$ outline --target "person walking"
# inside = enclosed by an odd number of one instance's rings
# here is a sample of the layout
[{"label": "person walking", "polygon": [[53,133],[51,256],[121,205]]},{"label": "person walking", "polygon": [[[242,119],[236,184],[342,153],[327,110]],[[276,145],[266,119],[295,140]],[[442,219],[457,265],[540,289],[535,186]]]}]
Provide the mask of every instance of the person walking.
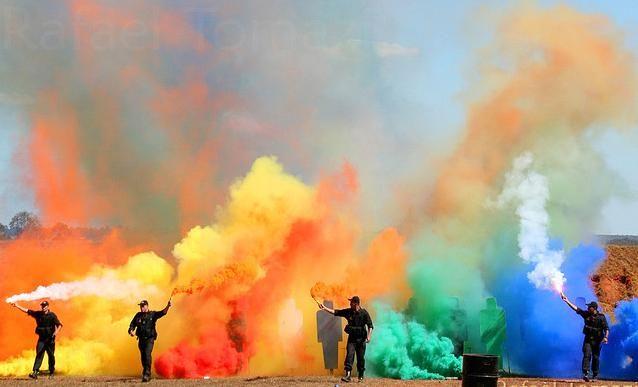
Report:
[{"label": "person walking", "polygon": [[136,313],[129,326],[128,332],[130,336],[137,336],[138,342],[138,348],[140,352],[141,361],[143,369],[142,376],[142,382],[147,382],[151,380],[152,360],[152,352],[154,343],[158,336],[156,329],[156,324],[157,320],[166,315],[172,304],[170,300],[162,311],[150,311],[148,301],[143,299],[138,305],[140,308],[140,312]]}]

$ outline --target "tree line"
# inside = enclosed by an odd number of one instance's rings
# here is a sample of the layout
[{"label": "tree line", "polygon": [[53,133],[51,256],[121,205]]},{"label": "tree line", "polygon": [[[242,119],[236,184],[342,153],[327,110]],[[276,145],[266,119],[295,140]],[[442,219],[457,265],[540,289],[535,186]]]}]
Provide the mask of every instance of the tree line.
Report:
[{"label": "tree line", "polygon": [[0,240],[8,240],[17,238],[25,232],[36,231],[42,228],[39,218],[34,214],[26,211],[22,211],[13,216],[8,225],[0,224]]},{"label": "tree line", "polygon": [[58,223],[51,227],[44,227],[37,215],[27,211],[21,211],[14,215],[7,225],[0,223],[0,241],[14,240],[20,237],[27,237],[41,239],[59,239],[74,236],[94,240],[99,240],[112,229],[109,227],[93,228],[87,227],[72,227],[62,223]]}]

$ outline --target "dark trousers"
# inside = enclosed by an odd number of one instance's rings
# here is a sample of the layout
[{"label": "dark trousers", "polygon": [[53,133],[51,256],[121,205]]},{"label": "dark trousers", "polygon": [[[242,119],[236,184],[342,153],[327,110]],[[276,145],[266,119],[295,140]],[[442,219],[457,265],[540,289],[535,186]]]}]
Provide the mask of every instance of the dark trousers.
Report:
[{"label": "dark trousers", "polygon": [[49,372],[53,373],[55,366],[55,337],[39,337],[38,341],[36,345],[36,355],[33,367],[33,372],[38,372],[41,366],[43,361],[44,355],[46,353],[48,358]]},{"label": "dark trousers", "polygon": [[346,350],[346,355],[344,365],[344,371],[351,371],[354,361],[355,355],[356,353],[357,368],[359,376],[363,377],[365,369],[365,357],[366,344],[365,340],[360,340],[354,341],[348,340]]},{"label": "dark trousers", "polygon": [[140,352],[142,367],[143,365],[143,376],[149,377],[151,376],[152,362],[152,352],[154,344],[155,338],[150,338],[146,339],[138,338],[138,347]]},{"label": "dark trousers", "polygon": [[584,375],[589,373],[590,367],[590,363],[591,365],[592,376],[597,376],[599,372],[599,359],[602,345],[600,341],[595,341],[586,339],[583,344],[583,348],[582,371]]}]

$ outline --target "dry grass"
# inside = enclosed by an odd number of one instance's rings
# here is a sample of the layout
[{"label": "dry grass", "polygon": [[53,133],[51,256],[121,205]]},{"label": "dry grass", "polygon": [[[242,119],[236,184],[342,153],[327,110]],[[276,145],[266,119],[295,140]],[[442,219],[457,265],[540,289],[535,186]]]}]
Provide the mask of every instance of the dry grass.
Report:
[{"label": "dry grass", "polygon": [[638,296],[638,246],[634,245],[606,245],[606,258],[591,279],[593,283],[596,294],[604,312],[606,313],[614,320],[613,311],[618,303],[623,300],[630,300]]},{"label": "dry grass", "polygon": [[[461,381],[457,380],[433,381],[409,381],[375,378],[369,378],[360,384],[356,382],[350,383],[342,383],[338,377],[316,376],[303,376],[291,377],[241,377],[188,380],[180,379],[154,379],[149,383],[143,385],[174,386],[226,386],[230,387],[243,386],[257,387],[264,386],[292,386],[309,387],[328,386],[333,387],[337,385],[341,387],[346,385],[387,386],[461,387]],[[57,386],[101,386],[142,385],[140,378],[99,376],[95,377],[79,377],[59,376],[52,379],[43,376],[36,382],[25,377],[17,378],[0,378],[0,386],[38,385]],[[629,387],[627,386],[638,387],[638,383],[627,382],[602,381],[586,383],[579,380],[501,378],[498,383],[499,387],[604,387]]]}]

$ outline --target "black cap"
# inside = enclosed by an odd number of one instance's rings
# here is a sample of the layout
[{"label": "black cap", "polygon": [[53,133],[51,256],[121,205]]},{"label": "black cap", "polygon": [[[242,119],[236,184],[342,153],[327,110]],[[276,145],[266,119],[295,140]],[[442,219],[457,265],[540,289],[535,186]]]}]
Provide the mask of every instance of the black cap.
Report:
[{"label": "black cap", "polygon": [[592,307],[596,309],[598,308],[598,304],[595,302],[593,301],[585,305],[588,307]]},{"label": "black cap", "polygon": [[40,306],[49,306],[49,305],[48,301],[44,300],[46,301],[42,301],[40,304]]},{"label": "black cap", "polygon": [[350,301],[357,304],[360,304],[360,298],[357,296],[352,296],[354,297],[347,299]]},{"label": "black cap", "polygon": [[148,301],[147,300],[143,300],[137,305],[141,306],[148,305]]}]

